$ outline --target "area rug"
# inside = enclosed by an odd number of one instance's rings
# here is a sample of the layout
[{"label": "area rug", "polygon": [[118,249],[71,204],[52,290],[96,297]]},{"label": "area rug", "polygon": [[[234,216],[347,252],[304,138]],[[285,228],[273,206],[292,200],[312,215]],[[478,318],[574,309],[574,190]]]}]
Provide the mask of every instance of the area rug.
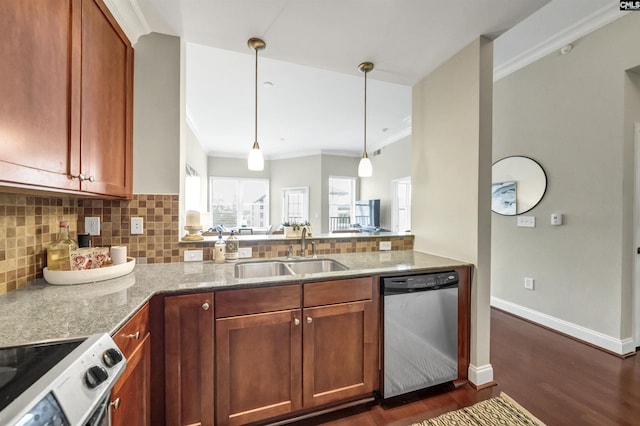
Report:
[{"label": "area rug", "polygon": [[410,426],[460,426],[464,425],[491,426],[497,425],[504,426],[544,426],[544,424],[503,392],[499,396],[475,404],[475,405],[440,415],[440,416],[417,423],[414,423]]}]

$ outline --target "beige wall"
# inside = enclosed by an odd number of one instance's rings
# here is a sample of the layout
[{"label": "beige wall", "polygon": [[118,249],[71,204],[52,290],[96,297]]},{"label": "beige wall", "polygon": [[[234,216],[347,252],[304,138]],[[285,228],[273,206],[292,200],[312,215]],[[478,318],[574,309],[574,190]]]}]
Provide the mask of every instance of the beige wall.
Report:
[{"label": "beige wall", "polygon": [[360,178],[360,199],[380,199],[381,203],[380,212],[381,220],[380,227],[387,229],[392,230],[392,181],[411,176],[411,136],[407,136],[382,148],[380,154],[377,155],[369,154],[373,168],[373,175],[368,178]]},{"label": "beige wall", "polygon": [[471,365],[469,373],[470,380],[478,385],[494,380],[489,358],[490,318],[489,295],[490,287],[490,192],[492,85],[492,42],[482,38],[473,42],[413,87],[412,128],[412,226],[415,237],[414,249],[470,262],[476,265],[472,286],[471,329]]},{"label": "beige wall", "polygon": [[274,160],[270,161],[271,171],[270,189],[271,193],[271,222],[276,229],[282,222],[283,217],[282,210],[282,189],[290,187],[309,187],[309,219],[313,229],[320,231],[322,223],[321,198],[322,185],[321,164],[321,155],[308,156],[288,159]]},{"label": "beige wall", "polygon": [[[629,48],[630,40],[640,40],[640,14],[631,13],[574,43],[574,49],[567,55],[552,54],[506,77],[495,83],[493,160],[516,154],[530,156],[542,164],[548,176],[547,192],[541,203],[528,214],[537,217],[536,228],[516,228],[516,218],[492,215],[492,296],[548,317],[573,329],[607,340],[611,338],[620,345],[628,344],[631,333],[633,246],[633,149],[632,120],[640,121],[640,116],[631,112],[632,101],[625,106],[630,96],[639,96],[630,90],[633,86],[625,71],[640,64],[640,49]],[[550,226],[550,213],[564,213],[564,226]],[[523,288],[523,276],[535,278],[535,291],[528,291]]]},{"label": "beige wall", "polygon": [[178,37],[152,33],[140,37],[135,46],[134,77],[134,151],[133,192],[137,194],[178,194],[180,185],[180,165],[178,160],[180,153],[180,41]]}]

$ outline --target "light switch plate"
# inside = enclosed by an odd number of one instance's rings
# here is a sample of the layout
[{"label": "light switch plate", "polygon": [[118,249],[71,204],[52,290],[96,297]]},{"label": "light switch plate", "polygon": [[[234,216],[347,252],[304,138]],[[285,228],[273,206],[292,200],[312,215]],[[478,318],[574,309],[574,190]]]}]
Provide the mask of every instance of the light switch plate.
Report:
[{"label": "light switch plate", "polygon": [[530,290],[534,290],[534,279],[529,277],[525,277],[524,280],[524,288]]},{"label": "light switch plate", "polygon": [[100,235],[100,217],[85,217],[85,232],[89,234],[90,235]]},{"label": "light switch plate", "polygon": [[193,262],[202,261],[203,259],[203,251],[201,250],[185,250],[184,253],[184,262]]},{"label": "light switch plate", "polygon": [[239,258],[251,258],[252,256],[252,247],[241,247],[239,248],[238,249],[238,254]]},{"label": "light switch plate", "polygon": [[141,217],[132,217],[131,220],[131,235],[136,235],[143,234],[143,218]]},{"label": "light switch plate", "polygon": [[389,241],[380,241],[379,244],[379,249],[380,251],[384,251],[391,250],[391,242]]},{"label": "light switch plate", "polygon": [[517,219],[517,226],[520,227],[535,227],[535,217],[533,216],[518,216]]}]

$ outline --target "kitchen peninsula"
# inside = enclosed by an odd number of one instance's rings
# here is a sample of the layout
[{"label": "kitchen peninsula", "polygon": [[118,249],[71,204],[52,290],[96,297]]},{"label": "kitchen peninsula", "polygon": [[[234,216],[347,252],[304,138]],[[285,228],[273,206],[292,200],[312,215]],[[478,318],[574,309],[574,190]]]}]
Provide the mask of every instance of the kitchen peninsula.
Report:
[{"label": "kitchen peninsula", "polygon": [[[71,286],[52,286],[40,279],[23,288],[0,297],[0,320],[13,326],[0,329],[0,347],[83,336],[105,332],[113,335],[128,359],[126,345],[144,337],[145,355],[132,354],[131,361],[144,366],[150,381],[150,401],[144,397],[129,410],[144,406],[151,412],[151,424],[182,424],[181,419],[219,425],[238,425],[266,419],[288,417],[369,398],[380,385],[379,357],[380,305],[379,277],[415,274],[421,272],[457,270],[460,274],[458,343],[459,382],[466,381],[469,362],[469,320],[471,264],[411,250],[395,250],[318,256],[318,260],[331,259],[345,266],[346,270],[243,279],[236,278],[236,263],[195,262],[139,265],[128,275],[107,281]],[[336,351],[354,363],[335,364],[330,362]],[[272,360],[255,364],[256,353],[273,356]],[[170,398],[163,389],[172,389]],[[256,380],[266,374],[269,380]],[[260,390],[244,393],[247,388]],[[200,402],[192,403],[198,394]]]}]

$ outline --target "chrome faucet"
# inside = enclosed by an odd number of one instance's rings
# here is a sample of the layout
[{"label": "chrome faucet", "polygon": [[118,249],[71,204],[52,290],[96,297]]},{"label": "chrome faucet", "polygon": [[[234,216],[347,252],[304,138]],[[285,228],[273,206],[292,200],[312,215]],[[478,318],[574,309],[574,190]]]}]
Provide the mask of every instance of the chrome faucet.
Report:
[{"label": "chrome faucet", "polygon": [[304,225],[302,228],[301,241],[301,257],[305,257],[306,255],[306,233],[307,229]]}]

